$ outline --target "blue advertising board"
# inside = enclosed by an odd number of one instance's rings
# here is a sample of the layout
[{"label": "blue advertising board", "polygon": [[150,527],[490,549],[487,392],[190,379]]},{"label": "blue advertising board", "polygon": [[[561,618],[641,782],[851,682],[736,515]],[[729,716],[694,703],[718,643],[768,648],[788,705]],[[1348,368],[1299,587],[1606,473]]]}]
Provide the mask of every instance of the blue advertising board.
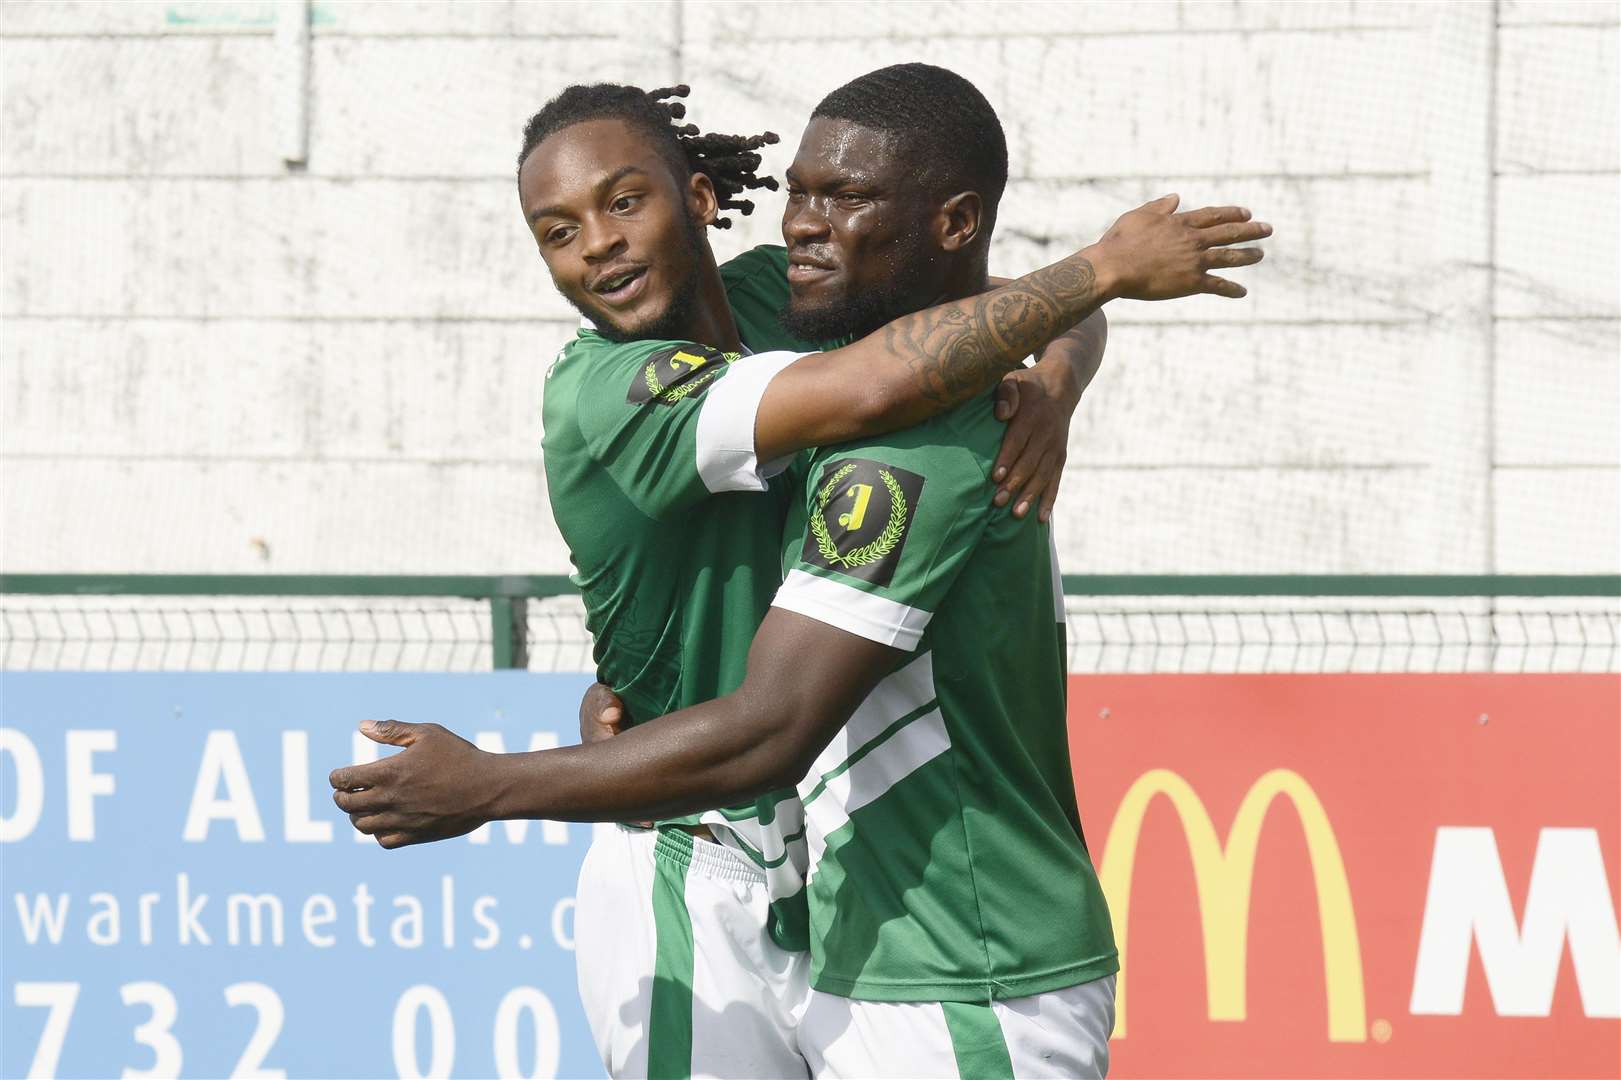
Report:
[{"label": "blue advertising board", "polygon": [[355,832],[331,799],[326,776],[333,767],[388,751],[356,733],[366,717],[441,723],[489,749],[524,750],[577,741],[576,708],[589,676],[490,672],[475,674],[258,674],[10,673],[0,677],[0,889],[4,894],[0,1076],[601,1076],[576,994],[572,938],[574,889],[593,826],[550,822],[499,822],[465,838],[387,852]]}]

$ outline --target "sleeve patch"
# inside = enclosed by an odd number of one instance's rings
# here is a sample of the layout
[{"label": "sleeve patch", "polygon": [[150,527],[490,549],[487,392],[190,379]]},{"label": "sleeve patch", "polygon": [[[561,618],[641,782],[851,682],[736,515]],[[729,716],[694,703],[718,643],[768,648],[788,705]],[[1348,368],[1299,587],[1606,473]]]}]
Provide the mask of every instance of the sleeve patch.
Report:
[{"label": "sleeve patch", "polygon": [[662,349],[652,354],[634,377],[627,393],[626,404],[639,405],[650,403],[672,406],[686,399],[700,397],[740,354],[723,352],[706,345],[686,344]]},{"label": "sleeve patch", "polygon": [[870,459],[848,458],[824,464],[813,495],[802,558],[804,562],[881,586],[889,584],[898,563],[925,483],[924,476]]}]

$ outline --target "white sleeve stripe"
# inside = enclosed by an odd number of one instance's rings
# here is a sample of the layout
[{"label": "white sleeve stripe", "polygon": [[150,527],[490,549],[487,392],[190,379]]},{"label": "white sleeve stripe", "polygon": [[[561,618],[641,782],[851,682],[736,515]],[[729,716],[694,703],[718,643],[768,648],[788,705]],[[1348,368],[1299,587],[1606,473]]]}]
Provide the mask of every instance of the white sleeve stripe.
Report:
[{"label": "white sleeve stripe", "polygon": [[928,704],[936,698],[931,651],[923,651],[875,687],[824,749],[805,776],[805,784],[812,786],[886,731],[894,722]]},{"label": "white sleeve stripe", "polygon": [[773,605],[805,616],[879,643],[910,651],[916,649],[933,613],[908,606],[839,582],[798,570],[791,570],[773,600]]},{"label": "white sleeve stripe", "polygon": [[733,364],[709,388],[702,401],[696,431],[697,470],[710,493],[765,490],[767,478],[786,466],[788,459],[763,465],[757,460],[755,445],[755,425],[759,402],[774,375],[805,354],[779,351],[759,354]]},{"label": "white sleeve stripe", "polygon": [[941,710],[936,708],[907,725],[829,782],[820,796],[806,807],[808,868],[807,882],[817,874],[830,837],[846,825],[854,812],[875,801],[912,773],[950,750],[952,745]]}]

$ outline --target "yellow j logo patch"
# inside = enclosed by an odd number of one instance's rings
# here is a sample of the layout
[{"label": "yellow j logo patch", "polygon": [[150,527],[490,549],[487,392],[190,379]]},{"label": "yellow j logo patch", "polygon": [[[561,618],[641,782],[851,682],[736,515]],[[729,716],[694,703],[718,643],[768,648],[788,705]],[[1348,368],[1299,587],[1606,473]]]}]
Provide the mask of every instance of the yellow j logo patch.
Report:
[{"label": "yellow j logo patch", "polygon": [[872,487],[868,484],[855,484],[846,489],[844,494],[854,497],[854,504],[852,509],[838,517],[838,524],[852,531],[860,530],[865,519],[865,514],[872,492]]},{"label": "yellow j logo patch", "polygon": [[823,467],[813,494],[802,558],[806,562],[879,585],[887,584],[893,577],[924,486],[922,475],[869,459],[851,458],[830,462]]},{"label": "yellow j logo patch", "polygon": [[674,405],[684,400],[700,397],[740,354],[722,352],[705,345],[687,344],[668,347],[652,353],[633,379],[626,398],[628,404],[639,405],[650,403]]}]

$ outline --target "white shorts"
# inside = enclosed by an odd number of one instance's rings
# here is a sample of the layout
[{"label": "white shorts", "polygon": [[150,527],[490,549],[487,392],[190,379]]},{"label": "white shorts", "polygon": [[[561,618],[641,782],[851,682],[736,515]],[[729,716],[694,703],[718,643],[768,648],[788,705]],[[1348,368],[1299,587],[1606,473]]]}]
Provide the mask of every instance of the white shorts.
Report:
[{"label": "white shorts", "polygon": [[808,997],[808,954],[784,951],[767,936],[768,890],[761,870],[724,846],[677,830],[649,830],[599,827],[581,869],[575,909],[575,949],[580,994],[598,1051],[610,1076],[664,1078],[706,1077],[769,1078],[808,1077],[808,1067],[798,1048],[797,1027]]},{"label": "white shorts", "polygon": [[815,1078],[963,1077],[978,1080],[1019,1077],[1101,1078],[1107,1075],[1109,1056],[1108,1039],[1113,1029],[1115,976],[1110,976],[1058,991],[989,1003],[896,1003],[859,1000],[813,991],[800,1026],[800,1042]]}]

